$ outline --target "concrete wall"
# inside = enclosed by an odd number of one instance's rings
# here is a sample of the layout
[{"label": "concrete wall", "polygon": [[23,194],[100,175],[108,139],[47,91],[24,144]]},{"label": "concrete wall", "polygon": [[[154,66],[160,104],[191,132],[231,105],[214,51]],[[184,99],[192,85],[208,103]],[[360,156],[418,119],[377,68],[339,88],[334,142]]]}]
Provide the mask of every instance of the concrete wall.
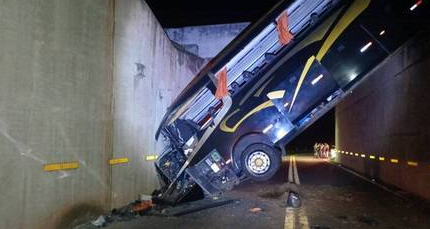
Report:
[{"label": "concrete wall", "polygon": [[166,32],[171,40],[172,40],[183,46],[185,48],[192,53],[204,58],[213,58],[228,44],[241,32],[250,24],[248,23],[237,23],[233,24],[223,24],[219,25],[199,26],[179,28],[166,29]]},{"label": "concrete wall", "polygon": [[[113,181],[112,185],[113,199],[113,206],[118,206],[136,198],[141,193],[150,194],[157,185],[152,161],[145,161],[145,156],[157,154],[158,150],[154,140],[154,134],[167,108],[175,97],[188,83],[201,67],[203,60],[177,51],[173,46],[147,5],[139,0],[116,1],[115,22],[115,43],[114,101],[114,128],[113,147],[114,157],[127,157],[131,159],[127,165],[114,166],[113,171]],[[143,71],[138,71],[137,64],[142,67]]]},{"label": "concrete wall", "polygon": [[[112,51],[111,38],[113,23],[112,1],[102,0],[76,0],[72,1],[60,0],[26,1],[5,0],[1,2],[0,13],[0,204],[0,228],[64,228],[90,212],[95,214],[104,210],[109,197],[110,174],[106,163],[110,149],[110,96],[112,77]],[[58,172],[43,172],[43,165],[47,163],[68,162],[79,161],[80,169]]]},{"label": "concrete wall", "polygon": [[[109,0],[47,0],[25,1],[3,0],[0,9],[0,227],[9,229],[68,228],[107,210],[113,206],[117,207],[136,198],[138,193],[149,193],[155,186],[152,163],[144,161],[144,154],[156,154],[153,138],[155,128],[170,101],[199,69],[201,60],[185,56],[174,49],[146,4],[138,0],[117,1]],[[45,172],[43,168],[44,163],[79,162],[79,169]],[[108,160],[116,157],[129,157],[130,163],[110,167]],[[136,63],[141,64],[138,72]]]},{"label": "concrete wall", "polygon": [[[430,95],[430,44],[428,36],[421,36],[409,42],[379,68],[348,97],[336,107],[336,145],[338,149],[359,154],[360,156],[340,154],[339,161],[347,166],[368,176],[398,187],[425,198],[430,199]],[[390,161],[397,158],[397,163]],[[386,160],[382,161],[378,157],[382,157]],[[364,159],[361,154],[365,155]]]}]

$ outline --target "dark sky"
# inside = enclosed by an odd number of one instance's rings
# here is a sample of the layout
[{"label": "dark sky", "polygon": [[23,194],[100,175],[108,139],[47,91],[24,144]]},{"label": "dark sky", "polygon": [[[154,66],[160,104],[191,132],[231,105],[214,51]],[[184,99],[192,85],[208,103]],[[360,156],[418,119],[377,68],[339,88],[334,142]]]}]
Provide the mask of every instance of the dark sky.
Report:
[{"label": "dark sky", "polygon": [[178,0],[174,1],[168,0],[146,0],[146,1],[153,11],[159,21],[164,28],[175,27],[179,27],[199,25],[221,24],[225,23],[250,22],[257,20],[272,8],[279,0],[212,0],[208,1],[202,0]]},{"label": "dark sky", "polygon": [[328,112],[311,126],[296,138],[287,146],[287,150],[292,150],[296,151],[297,150],[301,151],[305,149],[309,149],[312,150],[315,142],[326,143],[330,145],[335,145],[335,110],[334,108]]}]

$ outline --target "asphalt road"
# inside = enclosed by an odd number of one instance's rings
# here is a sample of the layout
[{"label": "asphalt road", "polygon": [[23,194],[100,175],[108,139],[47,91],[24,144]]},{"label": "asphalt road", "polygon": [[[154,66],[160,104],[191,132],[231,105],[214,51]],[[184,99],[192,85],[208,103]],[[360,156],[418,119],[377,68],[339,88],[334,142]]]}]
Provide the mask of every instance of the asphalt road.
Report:
[{"label": "asphalt road", "polygon": [[[340,168],[324,160],[313,158],[309,156],[285,157],[282,169],[271,181],[260,183],[249,181],[245,182],[225,195],[237,199],[234,203],[177,217],[142,216],[129,221],[114,223],[106,228],[113,229],[133,229],[150,228],[154,229],[181,228],[211,228],[218,229],[233,228],[237,229],[268,228],[278,229],[287,228],[311,228],[318,229],[341,228],[390,228],[394,229],[415,228],[430,229],[430,217],[429,204],[417,199],[403,199]],[[299,192],[302,202],[302,207],[294,209],[286,206],[287,191],[292,189]]]}]

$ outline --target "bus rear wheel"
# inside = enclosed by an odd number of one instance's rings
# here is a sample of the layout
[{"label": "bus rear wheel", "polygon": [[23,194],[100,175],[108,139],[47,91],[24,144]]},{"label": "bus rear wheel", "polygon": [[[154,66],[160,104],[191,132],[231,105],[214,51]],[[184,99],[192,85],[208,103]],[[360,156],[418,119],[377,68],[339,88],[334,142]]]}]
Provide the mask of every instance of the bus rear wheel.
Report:
[{"label": "bus rear wheel", "polygon": [[258,143],[250,145],[246,148],[242,155],[242,161],[243,169],[247,177],[253,180],[258,181],[264,181],[268,180],[273,177],[280,167],[281,163],[281,154],[277,150],[270,146],[265,144]]}]

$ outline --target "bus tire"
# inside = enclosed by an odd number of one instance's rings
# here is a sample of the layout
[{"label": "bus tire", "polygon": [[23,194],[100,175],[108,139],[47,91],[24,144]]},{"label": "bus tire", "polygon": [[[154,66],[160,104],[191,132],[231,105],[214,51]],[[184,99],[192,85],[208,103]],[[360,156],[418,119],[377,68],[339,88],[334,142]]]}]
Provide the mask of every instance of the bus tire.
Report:
[{"label": "bus tire", "polygon": [[242,160],[243,170],[247,177],[255,181],[264,181],[268,180],[274,176],[279,169],[281,165],[281,154],[275,149],[271,146],[265,144],[258,143],[250,145],[246,148],[242,155]]}]

